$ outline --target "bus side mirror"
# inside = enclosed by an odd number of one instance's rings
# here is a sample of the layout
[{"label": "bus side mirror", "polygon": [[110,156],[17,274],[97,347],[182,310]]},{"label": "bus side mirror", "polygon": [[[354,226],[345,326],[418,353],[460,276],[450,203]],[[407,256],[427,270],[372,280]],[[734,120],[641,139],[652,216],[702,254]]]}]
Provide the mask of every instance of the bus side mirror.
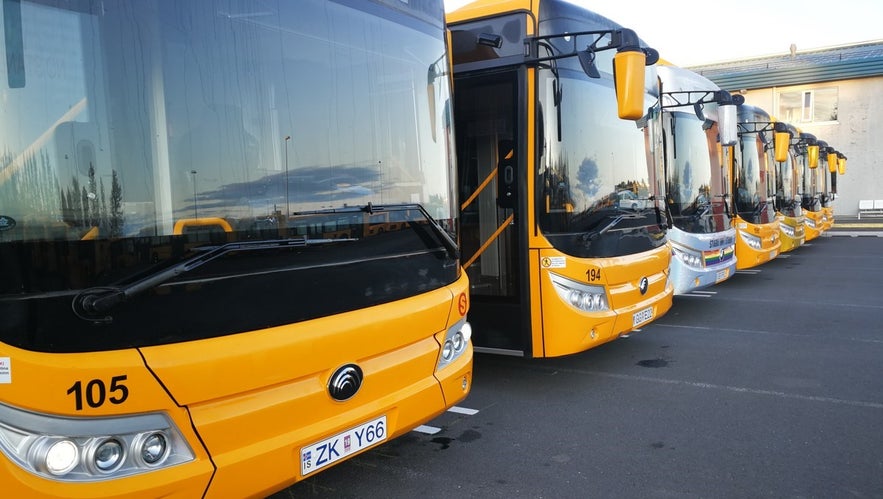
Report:
[{"label": "bus side mirror", "polygon": [[791,134],[788,130],[786,124],[781,122],[776,122],[774,128],[774,154],[776,162],[783,162],[787,161],[791,140]]},{"label": "bus side mirror", "polygon": [[828,167],[830,172],[836,172],[838,167],[839,160],[837,151],[830,147],[829,146],[827,155]]},{"label": "bus side mirror", "polygon": [[818,167],[819,157],[819,145],[807,145],[808,164],[809,168],[813,169]]},{"label": "bus side mirror", "polygon": [[621,119],[638,120],[644,116],[645,74],[645,66],[656,64],[659,59],[659,53],[655,49],[640,47],[640,42],[636,33],[629,29],[623,29],[617,32],[619,40],[617,51],[614,57],[614,77],[618,108],[618,114]]},{"label": "bus side mirror", "polygon": [[645,53],[639,49],[626,49],[616,53],[614,57],[614,76],[619,119],[637,120],[644,116],[645,67],[647,59]]},{"label": "bus side mirror", "polygon": [[737,110],[736,105],[727,104],[718,106],[718,120],[720,139],[721,146],[734,146],[738,139]]}]

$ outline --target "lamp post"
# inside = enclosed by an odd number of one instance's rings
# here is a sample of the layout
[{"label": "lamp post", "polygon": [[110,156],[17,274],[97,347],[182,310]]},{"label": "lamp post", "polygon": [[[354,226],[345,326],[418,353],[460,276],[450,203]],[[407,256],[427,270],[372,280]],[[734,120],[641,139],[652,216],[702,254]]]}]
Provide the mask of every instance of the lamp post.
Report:
[{"label": "lamp post", "polygon": [[291,138],[290,134],[284,137],[284,155],[285,177],[285,184],[286,206],[286,220],[290,213],[289,186],[288,161],[288,144]]},{"label": "lamp post", "polygon": [[193,190],[194,212],[194,218],[198,220],[198,215],[197,192],[197,170],[191,170],[190,173],[192,175],[193,185]]}]

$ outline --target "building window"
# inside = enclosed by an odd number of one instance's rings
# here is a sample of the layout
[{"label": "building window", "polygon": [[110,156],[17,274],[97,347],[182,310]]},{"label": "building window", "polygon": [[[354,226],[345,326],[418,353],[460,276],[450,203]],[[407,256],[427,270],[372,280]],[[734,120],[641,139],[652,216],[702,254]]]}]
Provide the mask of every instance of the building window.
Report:
[{"label": "building window", "polygon": [[838,89],[834,87],[794,91],[778,92],[779,111],[778,115],[779,119],[791,123],[813,123],[838,121]]}]

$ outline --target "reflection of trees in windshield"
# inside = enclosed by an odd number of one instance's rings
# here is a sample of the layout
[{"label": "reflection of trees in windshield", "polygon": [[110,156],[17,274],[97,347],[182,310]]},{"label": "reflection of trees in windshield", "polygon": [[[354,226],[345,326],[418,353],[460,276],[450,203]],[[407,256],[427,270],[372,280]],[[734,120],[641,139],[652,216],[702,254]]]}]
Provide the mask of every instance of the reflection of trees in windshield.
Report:
[{"label": "reflection of trees in windshield", "polygon": [[577,177],[579,186],[582,191],[590,197],[595,197],[601,189],[601,183],[599,174],[599,170],[597,162],[586,157],[581,163],[578,169]]},{"label": "reflection of trees in windshield", "polygon": [[[38,158],[35,154],[26,155],[21,161],[23,166],[0,185],[0,206],[16,206],[26,219],[40,218],[64,222],[67,228],[74,229],[80,238],[86,229],[98,228],[100,234],[116,237],[121,235],[124,222],[122,187],[116,170],[111,171],[109,193],[103,177],[97,175],[94,165],[90,163],[83,184],[75,174],[63,188],[49,156],[44,149],[40,149]],[[9,164],[14,160],[5,154],[0,160],[4,164]]]}]

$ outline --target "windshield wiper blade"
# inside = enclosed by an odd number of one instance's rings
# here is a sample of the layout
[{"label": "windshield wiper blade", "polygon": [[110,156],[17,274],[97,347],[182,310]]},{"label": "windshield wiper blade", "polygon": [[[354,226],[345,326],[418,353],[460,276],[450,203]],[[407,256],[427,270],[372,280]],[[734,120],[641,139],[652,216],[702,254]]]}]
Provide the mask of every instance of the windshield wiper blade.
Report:
[{"label": "windshield wiper blade", "polygon": [[450,258],[454,260],[459,260],[460,257],[459,250],[455,241],[450,236],[445,229],[441,227],[438,223],[421,204],[413,204],[411,205],[400,205],[402,206],[416,209],[420,211],[440,238],[442,244],[445,248]]},{"label": "windshield wiper blade", "polygon": [[583,241],[588,241],[596,239],[599,236],[603,235],[624,220],[642,218],[640,214],[629,213],[625,210],[621,209],[617,209],[617,215],[608,217],[611,220],[605,225],[599,229],[595,228],[601,225],[604,220],[599,221],[593,228],[583,233],[580,237]]},{"label": "windshield wiper blade", "polygon": [[[361,211],[369,214],[415,210],[419,211],[439,238],[450,258],[455,260],[459,260],[460,256],[457,244],[450,236],[447,231],[443,228],[438,223],[421,204],[417,203],[386,205],[375,205],[370,202],[363,206],[331,210],[331,212],[356,212]],[[319,211],[299,212],[295,214],[322,214],[330,211]],[[412,223],[415,220],[407,220]]]},{"label": "windshield wiper blade", "polygon": [[129,284],[118,286],[102,286],[89,288],[82,291],[73,298],[71,306],[75,315],[84,320],[99,323],[112,322],[112,317],[105,314],[118,305],[131,298],[156,287],[178,276],[191,271],[230,252],[239,251],[256,251],[332,243],[358,240],[349,238],[329,239],[308,239],[304,237],[286,239],[233,242],[216,246],[196,248],[200,254]]}]

